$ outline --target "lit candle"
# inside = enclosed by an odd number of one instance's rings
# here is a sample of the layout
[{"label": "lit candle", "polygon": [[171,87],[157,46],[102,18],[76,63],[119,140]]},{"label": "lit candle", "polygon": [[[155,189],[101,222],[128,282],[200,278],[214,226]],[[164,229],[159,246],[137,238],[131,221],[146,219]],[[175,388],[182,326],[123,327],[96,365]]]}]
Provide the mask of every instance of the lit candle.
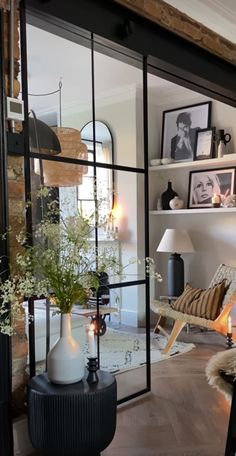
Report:
[{"label": "lit candle", "polygon": [[94,329],[95,329],[94,324],[91,324],[88,332],[88,336],[89,350],[91,358],[96,356],[95,344]]},{"label": "lit candle", "polygon": [[228,321],[227,330],[228,334],[232,334],[232,319],[230,315],[228,317]]},{"label": "lit candle", "polygon": [[220,205],[221,201],[220,195],[214,194],[212,198],[212,204],[215,205]]}]

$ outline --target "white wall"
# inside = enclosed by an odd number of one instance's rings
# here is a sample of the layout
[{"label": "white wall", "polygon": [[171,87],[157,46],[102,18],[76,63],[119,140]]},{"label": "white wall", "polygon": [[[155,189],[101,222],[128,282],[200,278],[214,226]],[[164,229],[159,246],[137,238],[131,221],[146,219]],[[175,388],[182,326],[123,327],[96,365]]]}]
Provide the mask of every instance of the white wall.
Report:
[{"label": "white wall", "polygon": [[[222,213],[204,213],[176,215],[150,216],[150,254],[156,259],[157,269],[163,276],[163,283],[156,288],[156,296],[167,293],[167,264],[168,254],[160,253],[156,254],[156,249],[166,228],[182,228],[188,230],[197,253],[183,255],[185,263],[185,279],[195,286],[204,288],[208,286],[211,279],[218,265],[222,263],[236,267],[236,213],[224,213],[222,209]],[[184,207],[187,207],[189,170],[186,168],[183,169],[163,171],[159,173],[153,172],[149,173],[150,179],[150,210],[156,210],[156,203],[162,192],[166,190],[168,179],[172,180],[172,187],[184,201]],[[236,112],[234,108],[214,100],[212,100],[212,118],[211,125],[216,127],[216,129],[224,129],[232,135],[232,140],[227,146],[229,154],[235,152],[236,136]],[[151,106],[151,125],[158,125],[158,132],[154,134],[159,141],[156,147],[156,155],[153,154],[154,148],[153,142],[150,145],[150,158],[160,157],[161,151],[161,126],[162,112],[166,110],[194,104],[209,99],[203,96],[192,93],[191,97],[185,97],[182,102],[173,98],[171,102],[166,103],[162,99],[162,104],[157,106],[156,110]],[[186,90],[186,95],[190,92]]]},{"label": "white wall", "polygon": [[[96,119],[105,122],[111,130],[114,142],[115,163],[121,165],[134,167],[137,166],[143,166],[143,148],[142,132],[143,126],[139,99],[139,109],[137,109],[137,97],[136,90],[130,89],[117,99],[108,99],[96,104]],[[130,258],[136,257],[143,251],[143,247],[138,250],[137,245],[143,237],[143,215],[141,220],[138,213],[142,212],[143,204],[143,191],[137,201],[138,188],[137,190],[137,175],[123,171],[118,171],[115,176],[115,190],[117,194],[117,198],[122,208],[122,216],[114,223],[118,226],[122,249],[122,261],[123,265],[127,264]],[[140,297],[140,290],[136,287],[129,287],[121,290],[122,320],[123,324],[138,326],[139,301],[143,304],[143,296]],[[69,126],[80,130],[87,122],[91,121],[91,109],[81,112],[72,111],[74,112],[65,111],[63,115],[63,126]],[[137,264],[134,264],[127,269],[126,281],[137,279],[139,273]]]}]

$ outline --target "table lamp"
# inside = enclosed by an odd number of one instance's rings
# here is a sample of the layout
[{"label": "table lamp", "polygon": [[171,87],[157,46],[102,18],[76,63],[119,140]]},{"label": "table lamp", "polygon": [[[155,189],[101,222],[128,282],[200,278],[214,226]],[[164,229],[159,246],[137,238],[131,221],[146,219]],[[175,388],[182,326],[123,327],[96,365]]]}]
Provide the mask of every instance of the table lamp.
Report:
[{"label": "table lamp", "polygon": [[181,253],[191,253],[195,251],[192,243],[188,233],[186,230],[172,229],[166,229],[162,238],[157,248],[157,252],[170,252],[171,254],[168,260],[168,296],[180,296],[184,289],[184,262],[181,257]]}]

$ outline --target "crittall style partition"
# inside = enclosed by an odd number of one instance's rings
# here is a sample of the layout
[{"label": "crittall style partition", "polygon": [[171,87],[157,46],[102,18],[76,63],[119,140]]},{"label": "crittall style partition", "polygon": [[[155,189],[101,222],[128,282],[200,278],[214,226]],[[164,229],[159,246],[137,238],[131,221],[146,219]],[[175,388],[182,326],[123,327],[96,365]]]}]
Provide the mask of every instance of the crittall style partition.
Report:
[{"label": "crittall style partition", "polygon": [[[24,101],[25,119],[20,137],[23,141],[16,152],[9,144],[6,134],[5,90],[3,45],[1,43],[1,112],[0,167],[1,175],[0,194],[1,232],[5,232],[8,226],[7,157],[21,157],[25,185],[24,200],[31,199],[32,191],[38,183],[35,179],[35,160],[40,160],[43,169],[58,164],[62,176],[68,166],[77,167],[87,167],[94,178],[107,170],[112,172],[114,183],[113,190],[125,213],[117,231],[123,236],[115,240],[123,252],[122,260],[127,262],[128,256],[149,257],[148,178],[148,72],[236,107],[235,70],[233,66],[121,6],[111,2],[87,0],[65,2],[28,0],[20,3],[21,58],[22,96]],[[81,71],[85,66],[90,88],[89,102],[83,98],[84,107],[83,116],[81,105],[67,107],[62,105],[62,126],[81,129],[88,121],[92,122],[92,146],[93,156],[91,160],[66,156],[58,156],[29,149],[29,111],[34,103],[28,92],[27,66],[30,68],[30,41],[26,39],[32,25],[42,33],[49,33],[58,38],[59,43],[66,42],[76,44],[74,58],[81,62]],[[142,326],[145,331],[145,360],[139,381],[132,382],[132,373],[129,387],[122,392],[122,378],[121,374],[119,404],[150,391],[150,331],[149,280],[145,270],[137,266],[131,269],[127,277],[109,281],[109,292],[119,296],[120,302],[121,322],[125,325]],[[11,338],[0,334],[0,424],[2,432],[0,444],[0,455],[13,456],[11,413]],[[114,158],[112,162],[99,161],[96,157],[96,150],[98,143],[96,122],[105,119],[109,123],[114,140]],[[35,328],[38,313],[28,329],[30,377],[34,376],[36,370],[35,345]],[[115,90],[108,94],[97,73],[102,61],[102,72],[109,72],[110,65],[116,65],[119,69],[113,82]],[[28,208],[26,221],[27,231],[31,233],[36,211],[34,204]],[[129,86],[118,90],[123,73],[127,73],[130,85],[135,82],[137,90],[133,93]],[[97,249],[105,241],[99,229],[95,229],[93,241]],[[8,253],[8,243],[5,239],[1,244],[1,256]],[[29,300],[29,313],[35,314],[34,299]],[[98,357],[102,364],[100,353],[103,341],[98,335]],[[75,192],[76,203],[84,199],[79,192]],[[101,93],[104,98],[110,97],[107,105],[101,103]],[[57,58],[63,66],[63,60],[58,46]],[[7,265],[1,262],[1,269],[7,273]],[[36,90],[39,94],[45,91],[43,85]],[[2,15],[1,16],[1,36],[3,36]],[[81,93],[85,92],[85,87],[78,87]],[[47,350],[49,347],[49,331],[47,337]],[[61,186],[53,184],[58,187],[62,195]],[[42,70],[47,75],[47,67]],[[97,301],[97,314],[100,305]],[[29,54],[27,61],[27,46]]]}]

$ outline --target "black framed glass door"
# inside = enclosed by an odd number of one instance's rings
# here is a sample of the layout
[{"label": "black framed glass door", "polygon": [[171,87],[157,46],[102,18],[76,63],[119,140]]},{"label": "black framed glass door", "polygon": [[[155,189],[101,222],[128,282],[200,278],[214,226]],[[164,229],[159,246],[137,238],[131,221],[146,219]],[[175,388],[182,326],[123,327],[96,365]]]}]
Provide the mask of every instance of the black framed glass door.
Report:
[{"label": "black framed glass door", "polygon": [[[29,173],[26,179],[32,194],[42,182],[57,188],[59,201],[61,208],[65,198],[70,199],[70,210],[80,206],[83,199],[83,211],[88,212],[97,205],[97,199],[104,198],[104,187],[108,187],[107,199],[112,202],[112,207],[106,205],[103,216],[107,221],[103,229],[95,227],[91,240],[98,251],[115,247],[117,259],[125,268],[125,272],[108,278],[107,295],[109,296],[105,320],[106,334],[97,337],[98,356],[101,368],[114,373],[118,380],[118,402],[123,402],[150,390],[149,281],[146,273],[145,260],[148,255],[148,186],[146,114],[147,107],[146,86],[146,60],[136,53],[135,57],[128,56],[125,49],[118,51],[112,48],[112,43],[104,45],[99,38],[80,29],[74,30],[74,40],[69,40],[62,36],[62,31],[54,25],[54,34],[45,30],[50,27],[47,21],[39,22],[40,27],[36,26],[35,20],[29,14],[26,28],[28,81],[25,73],[25,88],[24,95],[29,111],[33,111],[36,118],[48,124],[62,123],[54,130],[56,134],[64,128],[80,132],[91,121],[89,154],[85,157],[72,155],[69,148],[64,150],[62,154],[52,155],[43,149],[38,151],[30,147],[27,160]],[[39,348],[40,342],[37,338],[37,312],[37,302],[34,310],[36,330],[32,336],[36,345],[36,353],[32,358],[31,374],[37,373],[37,363],[42,362]],[[100,122],[107,125],[112,137],[113,148],[112,159],[107,154],[107,138],[103,137]],[[37,214],[33,200],[31,224],[34,225]],[[57,88],[58,78],[62,81],[61,99],[59,101]],[[133,382],[133,369],[137,369],[137,382]],[[82,175],[78,183],[73,176],[76,172]],[[78,140],[88,147],[88,138]],[[38,161],[41,166],[41,178],[39,178]],[[59,123],[58,109],[61,115]]]}]

